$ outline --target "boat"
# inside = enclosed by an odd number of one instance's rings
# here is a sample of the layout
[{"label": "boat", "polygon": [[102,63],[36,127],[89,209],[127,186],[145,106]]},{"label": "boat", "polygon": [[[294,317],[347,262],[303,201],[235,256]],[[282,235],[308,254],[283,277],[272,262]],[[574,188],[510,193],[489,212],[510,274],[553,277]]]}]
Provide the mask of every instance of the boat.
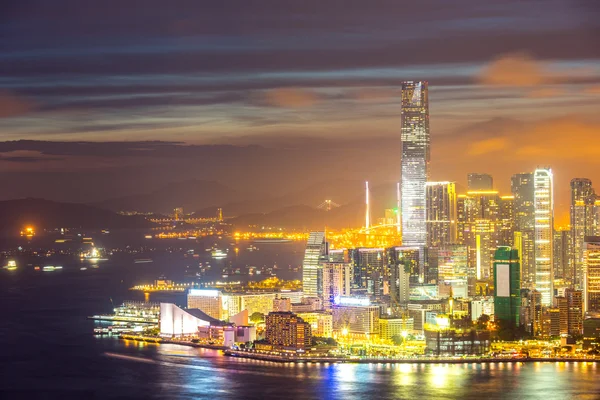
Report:
[{"label": "boat", "polygon": [[153,260],[149,258],[145,258],[141,259],[136,259],[135,258],[134,263],[138,264],[139,263],[149,263],[153,262]]},{"label": "boat", "polygon": [[211,254],[212,258],[217,259],[223,259],[227,257],[227,253],[222,251],[223,250],[215,249],[211,252]]}]

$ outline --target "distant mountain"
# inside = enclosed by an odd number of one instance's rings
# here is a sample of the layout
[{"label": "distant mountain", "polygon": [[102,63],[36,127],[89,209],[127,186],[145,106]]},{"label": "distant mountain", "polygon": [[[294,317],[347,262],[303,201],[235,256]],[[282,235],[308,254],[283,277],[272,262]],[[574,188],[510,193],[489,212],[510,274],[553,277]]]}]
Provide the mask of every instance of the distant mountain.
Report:
[{"label": "distant mountain", "polygon": [[14,200],[0,201],[0,231],[18,231],[25,225],[31,224],[38,229],[63,227],[100,228],[114,229],[119,228],[136,228],[153,226],[143,216],[128,216],[120,215],[110,211],[82,204],[57,202],[41,199],[27,198]]},{"label": "distant mountain", "polygon": [[175,207],[183,207],[185,212],[190,212],[209,207],[216,207],[220,205],[234,201],[241,196],[236,191],[220,183],[214,181],[186,180],[188,181],[174,182],[169,184],[155,191],[148,193],[115,198],[96,203],[93,205],[103,208],[115,211],[123,211],[132,210],[144,212],[150,212],[171,214]]},{"label": "distant mountain", "polygon": [[[325,181],[281,196],[260,198],[254,200],[236,201],[218,206],[223,208],[224,216],[240,216],[248,214],[264,214],[295,205],[303,205],[316,208],[328,199],[339,205],[346,205],[354,203],[364,203],[364,181],[337,180],[335,181]],[[383,208],[390,208],[395,207],[395,183],[377,185],[371,189],[371,193],[375,212],[383,214]],[[196,211],[199,216],[213,216],[216,211],[216,205]],[[376,210],[375,206],[381,208],[381,210]]]}]

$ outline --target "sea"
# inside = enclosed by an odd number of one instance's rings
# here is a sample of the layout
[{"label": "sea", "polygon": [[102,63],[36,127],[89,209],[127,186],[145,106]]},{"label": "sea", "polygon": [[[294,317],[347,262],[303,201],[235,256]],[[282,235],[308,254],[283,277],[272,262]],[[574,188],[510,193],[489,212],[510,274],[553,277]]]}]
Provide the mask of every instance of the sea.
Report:
[{"label": "sea", "polygon": [[[94,263],[77,260],[70,256],[19,256],[17,271],[0,270],[0,399],[360,399],[600,399],[600,365],[582,362],[461,364],[285,364],[225,357],[218,351],[165,344],[161,345],[120,340],[114,337],[93,335],[94,321],[87,319],[90,315],[110,312],[113,307],[126,300],[143,300],[143,294],[128,289],[135,284],[148,283],[161,276],[178,281],[191,281],[199,263],[210,263],[215,272],[227,267],[278,267],[274,270],[285,279],[299,278],[298,268],[302,259],[303,244],[299,242],[270,244],[230,243],[227,238],[218,243],[206,239],[193,241],[163,240],[141,241],[126,248],[111,242],[107,247],[118,248],[107,260]],[[227,259],[213,260],[205,249],[216,246],[230,251]],[[151,301],[169,301],[185,305],[185,296],[177,295],[154,295]],[[62,269],[48,272],[34,270],[49,263],[56,265],[61,262]],[[152,263],[135,263],[136,259],[152,259]]]}]

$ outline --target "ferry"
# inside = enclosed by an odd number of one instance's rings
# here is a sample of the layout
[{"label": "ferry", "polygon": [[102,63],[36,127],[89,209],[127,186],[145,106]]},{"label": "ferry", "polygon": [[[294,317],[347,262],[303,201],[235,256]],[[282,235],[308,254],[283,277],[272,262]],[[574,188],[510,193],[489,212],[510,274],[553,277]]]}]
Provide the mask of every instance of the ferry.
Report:
[{"label": "ferry", "polygon": [[227,253],[222,251],[223,250],[216,249],[211,252],[211,254],[212,258],[217,259],[223,259],[227,257]]}]

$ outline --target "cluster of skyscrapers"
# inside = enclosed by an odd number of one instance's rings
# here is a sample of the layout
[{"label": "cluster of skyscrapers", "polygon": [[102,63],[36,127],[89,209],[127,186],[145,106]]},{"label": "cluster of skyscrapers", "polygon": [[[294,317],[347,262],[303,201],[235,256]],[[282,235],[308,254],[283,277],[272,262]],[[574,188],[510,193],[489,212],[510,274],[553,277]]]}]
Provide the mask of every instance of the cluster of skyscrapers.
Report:
[{"label": "cluster of skyscrapers", "polygon": [[[325,304],[333,304],[338,296],[362,296],[389,303],[390,314],[403,313],[411,300],[431,300],[447,297],[473,298],[496,294],[499,284],[508,297],[519,297],[500,314],[521,313],[520,309],[538,308],[540,317],[535,319],[536,312],[529,312],[521,318],[513,315],[511,321],[532,326],[545,318],[551,310],[558,310],[565,297],[576,298],[579,292],[583,299],[579,312],[583,318],[584,313],[600,312],[600,196],[596,195],[589,179],[576,178],[571,181],[571,228],[554,229],[554,181],[551,169],[546,167],[511,176],[511,194],[501,195],[494,187],[492,175],[477,173],[469,174],[467,193],[458,194],[455,182],[431,182],[429,178],[430,148],[428,83],[409,81],[402,84],[400,211],[402,245],[391,248],[364,248],[329,251],[324,233],[312,233],[307,246],[303,276],[304,292],[324,299]],[[501,265],[501,275],[495,274],[495,265]],[[504,278],[498,281],[500,275],[511,283],[508,287]]]}]

